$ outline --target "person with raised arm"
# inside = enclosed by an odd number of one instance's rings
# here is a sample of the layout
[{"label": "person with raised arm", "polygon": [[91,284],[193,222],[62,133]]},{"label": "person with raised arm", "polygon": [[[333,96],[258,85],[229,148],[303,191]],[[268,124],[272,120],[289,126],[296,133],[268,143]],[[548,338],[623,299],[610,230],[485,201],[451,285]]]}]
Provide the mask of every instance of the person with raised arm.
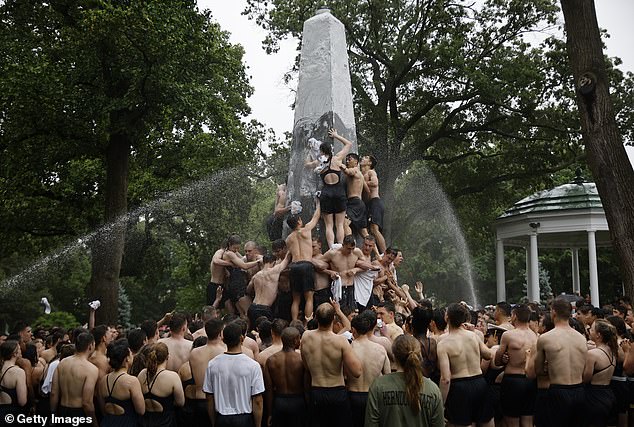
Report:
[{"label": "person with raised arm", "polygon": [[351,423],[350,406],[344,379],[344,367],[347,375],[358,378],[361,374],[363,369],[361,362],[344,336],[335,334],[332,329],[335,312],[333,305],[324,303],[317,307],[316,314],[318,329],[304,332],[301,341],[301,353],[303,361],[311,376],[311,394],[316,425],[320,427],[349,427]]},{"label": "person with raised arm", "polygon": [[343,177],[342,166],[344,158],[350,151],[353,145],[350,141],[338,134],[335,129],[330,129],[328,136],[341,142],[343,146],[341,150],[333,155],[332,145],[328,143],[322,143],[320,147],[321,154],[326,157],[325,167],[321,170],[320,175],[323,185],[320,196],[327,243],[331,249],[335,242],[335,234],[332,228],[336,229],[336,241],[341,244],[345,235],[345,221],[347,202],[347,198],[346,189]]},{"label": "person with raised arm", "polygon": [[298,320],[301,299],[303,294],[305,300],[304,315],[308,319],[312,317],[313,313],[313,305],[314,283],[315,268],[312,262],[312,241],[311,232],[318,223],[321,211],[320,208],[321,203],[319,197],[316,201],[316,208],[312,218],[308,223],[304,225],[302,219],[299,215],[291,215],[286,219],[287,224],[292,231],[286,239],[286,243],[288,250],[292,257],[292,261],[289,265],[289,278],[293,299],[291,307],[291,312],[292,320]]},{"label": "person with raised arm", "polygon": [[290,259],[290,254],[287,253],[281,263],[276,263],[276,257],[271,254],[265,254],[263,258],[263,268],[253,276],[246,291],[248,292],[252,289],[255,295],[253,302],[248,308],[247,313],[250,324],[250,329],[255,329],[255,322],[258,317],[264,316],[271,320],[273,319],[273,312],[272,307],[277,297],[280,273],[288,266]]}]

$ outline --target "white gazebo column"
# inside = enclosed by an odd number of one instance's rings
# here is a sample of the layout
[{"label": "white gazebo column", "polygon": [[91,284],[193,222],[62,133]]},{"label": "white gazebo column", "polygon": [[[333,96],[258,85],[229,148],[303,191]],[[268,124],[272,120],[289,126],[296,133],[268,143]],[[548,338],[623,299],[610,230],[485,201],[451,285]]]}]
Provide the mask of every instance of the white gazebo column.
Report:
[{"label": "white gazebo column", "polygon": [[595,232],[595,230],[588,231],[588,243],[589,265],[590,291],[592,305],[599,308],[599,300],[598,277],[597,257],[596,250],[596,239]]},{"label": "white gazebo column", "polygon": [[532,285],[531,262],[531,254],[530,247],[525,247],[526,255],[526,269],[527,299],[530,301],[532,293]]},{"label": "white gazebo column", "polygon": [[497,294],[497,302],[504,301],[506,300],[505,283],[505,275],[504,252],[504,244],[502,239],[498,238],[496,241],[496,272]]},{"label": "white gazebo column", "polygon": [[572,248],[572,282],[573,294],[576,294],[580,295],[580,281],[579,258],[579,248]]},{"label": "white gazebo column", "polygon": [[532,233],[530,236],[530,255],[531,287],[529,297],[529,302],[540,302],[540,290],[539,281],[538,258],[537,233]]}]

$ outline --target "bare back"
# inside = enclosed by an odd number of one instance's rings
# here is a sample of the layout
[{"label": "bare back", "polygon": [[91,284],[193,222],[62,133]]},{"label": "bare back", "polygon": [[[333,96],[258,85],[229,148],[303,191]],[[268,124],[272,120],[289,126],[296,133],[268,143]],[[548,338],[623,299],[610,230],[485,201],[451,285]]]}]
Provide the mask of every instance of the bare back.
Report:
[{"label": "bare back", "polygon": [[253,276],[253,284],[255,292],[255,297],[253,303],[256,304],[268,306],[272,306],[277,296],[279,279],[281,270],[281,268],[274,268],[276,267],[263,270],[260,271]]},{"label": "bare back", "polygon": [[461,329],[459,329],[446,335],[444,339],[437,344],[438,359],[442,369],[442,362],[448,360],[451,374],[451,379],[471,377],[482,374],[480,362],[480,344],[477,337],[474,333]]},{"label": "bare back", "polygon": [[548,362],[548,374],[551,384],[564,385],[572,385],[581,383],[586,359],[587,347],[585,337],[570,327],[560,327],[556,326],[554,329],[540,336],[537,342],[537,352],[535,365],[538,376],[541,370],[544,360]]},{"label": "bare back", "polygon": [[218,355],[224,353],[226,348],[224,344],[220,341],[214,342],[205,346],[196,348],[191,351],[189,360],[191,367],[192,378],[194,379],[195,387],[195,399],[206,399],[206,396],[202,389],[203,381],[204,383],[205,374],[209,361]]},{"label": "bare back", "polygon": [[272,391],[277,394],[300,394],[304,392],[304,384],[305,368],[300,354],[295,351],[279,351],[269,357],[265,364],[264,369],[273,389]]},{"label": "bare back", "polygon": [[60,362],[54,375],[57,376],[59,382],[60,398],[59,402],[63,406],[70,408],[81,408],[83,405],[83,394],[86,387],[91,388],[93,394],[98,377],[98,368],[93,364],[87,360],[76,356],[72,356],[66,358]]},{"label": "bare back", "polygon": [[355,353],[362,363],[363,369],[359,378],[349,377],[346,380],[348,390],[355,392],[368,392],[371,384],[377,377],[391,372],[391,365],[386,351],[384,347],[371,341],[366,336],[360,336],[352,342],[352,348]]},{"label": "bare back", "polygon": [[192,343],[192,342],[181,337],[179,338],[169,337],[158,340],[168,346],[169,356],[167,363],[167,369],[176,372],[179,370],[183,363],[188,362]]},{"label": "bare back", "polygon": [[307,331],[303,334],[301,342],[301,355],[303,360],[311,375],[312,386],[317,387],[335,387],[344,385],[343,367],[344,363],[344,353],[352,350],[346,338],[335,334],[331,331],[326,331],[314,330],[312,331]]},{"label": "bare back", "polygon": [[291,253],[293,262],[304,261],[310,261],[312,258],[312,242],[311,231],[308,229],[301,228],[294,231],[288,236],[286,240],[288,251]]},{"label": "bare back", "polygon": [[509,359],[504,372],[508,374],[525,374],[526,358],[527,351],[535,346],[537,341],[537,335],[527,326],[511,330],[505,332],[502,336],[499,354],[500,356],[496,356],[496,361],[501,360],[501,355],[505,352],[508,354]]}]

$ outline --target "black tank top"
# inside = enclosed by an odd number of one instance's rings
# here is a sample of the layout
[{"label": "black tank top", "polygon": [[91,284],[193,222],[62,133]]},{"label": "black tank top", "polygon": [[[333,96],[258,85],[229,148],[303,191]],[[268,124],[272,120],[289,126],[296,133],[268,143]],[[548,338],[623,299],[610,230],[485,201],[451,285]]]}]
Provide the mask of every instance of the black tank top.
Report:
[{"label": "black tank top", "polygon": [[17,366],[13,365],[6,369],[4,373],[0,377],[0,390],[10,396],[11,400],[11,402],[10,403],[2,404],[2,406],[18,406],[17,393],[17,387],[15,388],[9,388],[1,385],[7,372],[11,369]]}]

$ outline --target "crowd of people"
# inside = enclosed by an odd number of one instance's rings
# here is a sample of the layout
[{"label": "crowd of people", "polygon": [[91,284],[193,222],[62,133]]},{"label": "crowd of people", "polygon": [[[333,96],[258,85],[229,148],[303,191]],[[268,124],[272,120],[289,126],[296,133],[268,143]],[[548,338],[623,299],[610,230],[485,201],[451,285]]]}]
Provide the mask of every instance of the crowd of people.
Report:
[{"label": "crowd of people", "polygon": [[[323,144],[317,167],[309,158],[305,164],[321,176],[324,184],[311,219],[304,224],[301,216],[288,209],[283,187],[279,189],[273,223],[283,218],[289,232],[285,239],[275,236],[269,249],[233,234],[212,256],[206,305],[199,316],[168,312],[160,321],[149,320],[124,332],[113,325],[94,325],[94,305],[86,328],[34,330],[25,322],[17,322],[10,336],[0,334],[0,422],[44,425],[159,426],[429,426],[597,426],[634,424],[634,376],[634,356],[630,350],[629,332],[633,320],[630,302],[622,300],[607,309],[555,299],[547,306],[501,303],[476,311],[463,302],[435,308],[427,298],[421,281],[411,287],[398,281],[398,271],[404,256],[396,247],[387,247],[381,234],[383,206],[379,198],[374,159],[349,153],[351,144],[332,130],[330,136],[341,141],[344,148],[336,154]],[[322,219],[326,229],[315,233]]]}]

